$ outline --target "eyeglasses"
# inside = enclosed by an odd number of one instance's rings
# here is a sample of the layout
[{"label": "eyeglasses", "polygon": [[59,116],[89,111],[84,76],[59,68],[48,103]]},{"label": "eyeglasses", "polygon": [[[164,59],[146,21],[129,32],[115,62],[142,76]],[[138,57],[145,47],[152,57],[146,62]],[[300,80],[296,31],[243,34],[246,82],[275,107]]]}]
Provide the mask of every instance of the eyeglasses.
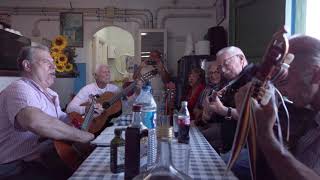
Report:
[{"label": "eyeglasses", "polygon": [[220,74],[220,72],[218,68],[216,68],[218,69],[214,71],[210,71],[209,70],[208,75],[219,74]]},{"label": "eyeglasses", "polygon": [[232,65],[232,61],[233,62],[235,58],[233,58],[239,55],[237,54],[235,55],[234,55],[230,57],[224,59],[223,62],[220,67],[221,72],[225,72],[226,71],[226,67],[228,67],[231,63]]},{"label": "eyeglasses", "polygon": [[230,65],[232,61],[233,61],[235,56],[239,56],[238,55],[237,53],[236,55],[234,55],[223,60],[223,64],[221,65]]}]

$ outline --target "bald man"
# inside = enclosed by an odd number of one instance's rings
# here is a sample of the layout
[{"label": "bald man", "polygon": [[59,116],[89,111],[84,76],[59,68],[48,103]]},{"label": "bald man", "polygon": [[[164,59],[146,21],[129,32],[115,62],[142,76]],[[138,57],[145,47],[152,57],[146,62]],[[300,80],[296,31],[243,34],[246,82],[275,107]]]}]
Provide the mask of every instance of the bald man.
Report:
[{"label": "bald man", "polygon": [[[86,108],[86,106],[82,106],[80,105],[89,101],[89,97],[91,94],[94,95],[100,95],[106,92],[111,92],[115,93],[120,91],[120,90],[117,86],[110,83],[110,71],[108,66],[104,64],[98,64],[96,67],[94,75],[95,82],[89,84],[83,87],[68,105],[66,110],[68,113],[72,112],[76,112],[80,114],[85,114]],[[96,107],[98,109],[98,113],[101,113],[103,110],[101,104],[97,104]]]}]

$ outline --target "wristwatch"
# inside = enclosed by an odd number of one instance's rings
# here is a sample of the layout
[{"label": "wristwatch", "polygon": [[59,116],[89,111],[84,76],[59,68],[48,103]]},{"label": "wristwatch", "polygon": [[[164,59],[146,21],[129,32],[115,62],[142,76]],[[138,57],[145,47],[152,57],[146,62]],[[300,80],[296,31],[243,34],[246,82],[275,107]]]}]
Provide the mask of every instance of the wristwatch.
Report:
[{"label": "wristwatch", "polygon": [[231,120],[232,118],[231,112],[232,108],[230,107],[228,107],[227,114],[225,117],[226,120]]}]

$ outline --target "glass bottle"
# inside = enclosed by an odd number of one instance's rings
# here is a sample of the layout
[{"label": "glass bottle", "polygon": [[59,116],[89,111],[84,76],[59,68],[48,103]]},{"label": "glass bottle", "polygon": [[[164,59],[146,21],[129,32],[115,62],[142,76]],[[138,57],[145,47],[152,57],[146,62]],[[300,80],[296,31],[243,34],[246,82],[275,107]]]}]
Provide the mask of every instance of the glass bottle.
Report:
[{"label": "glass bottle", "polygon": [[181,104],[181,108],[178,114],[178,123],[179,127],[178,134],[178,142],[180,143],[184,143],[188,144],[189,142],[189,138],[190,120],[190,114],[187,107],[188,103],[187,101],[182,101]]},{"label": "glass bottle", "polygon": [[111,172],[115,173],[119,173],[124,171],[125,145],[125,140],[121,137],[122,131],[124,129],[115,129],[114,131],[115,137],[111,140],[110,151],[110,168]]},{"label": "glass bottle", "polygon": [[168,139],[163,138],[160,140],[160,155],[158,158],[158,163],[151,169],[145,172],[140,174],[133,179],[136,180],[142,180],[140,179],[147,180],[160,180],[164,179],[169,180],[191,180],[192,178],[176,169],[172,164],[171,153],[171,146],[168,140]]}]

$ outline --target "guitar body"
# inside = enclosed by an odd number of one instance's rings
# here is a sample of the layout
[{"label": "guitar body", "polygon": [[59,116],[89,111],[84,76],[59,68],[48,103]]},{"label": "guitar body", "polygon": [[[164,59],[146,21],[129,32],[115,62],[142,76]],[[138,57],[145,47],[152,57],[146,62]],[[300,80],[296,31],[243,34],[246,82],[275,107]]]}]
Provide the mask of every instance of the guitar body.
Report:
[{"label": "guitar body", "polygon": [[[100,134],[108,125],[108,124],[112,118],[117,117],[121,114],[122,107],[121,98],[123,94],[127,94],[128,91],[135,87],[135,84],[132,84],[121,92],[117,94],[110,92],[105,92],[97,99],[91,96],[92,102],[88,103],[81,104],[81,106],[85,106],[90,105],[89,109],[84,119],[79,113],[73,112],[68,114],[71,121],[72,125],[80,129],[85,130],[96,135]],[[94,149],[96,147],[88,143],[88,144],[77,143],[57,140],[54,140],[54,145],[57,152],[60,157],[65,163],[69,167],[73,170],[76,170],[79,166],[90,154]],[[105,110],[98,116],[92,119],[94,112],[94,103],[100,103]],[[158,72],[154,70],[142,76],[146,79],[152,77]]]},{"label": "guitar body", "polygon": [[[75,170],[79,167],[79,166],[94,149],[94,146],[89,144],[77,144],[67,141],[58,140],[54,140],[54,144],[56,151],[57,152],[59,156],[68,167],[74,171]],[[82,116],[78,113],[74,112],[72,112],[68,114],[69,118],[71,121],[72,125],[78,128],[81,127],[82,124],[84,120]]]},{"label": "guitar body", "polygon": [[[120,114],[121,116],[122,105],[121,100],[119,100],[110,105],[110,107],[106,109],[98,116],[94,118],[90,124],[89,129],[88,131],[92,133],[97,134],[101,132],[107,126],[111,119],[119,116]],[[101,95],[100,96],[97,100],[98,103],[102,104],[109,101],[115,94],[111,92],[106,92]]]},{"label": "guitar body", "polygon": [[77,169],[84,159],[83,159],[79,156],[78,156],[76,151],[72,148],[72,144],[65,141],[61,141],[55,140],[54,143],[55,148],[59,156],[68,167],[73,170],[73,171]]},{"label": "guitar body", "polygon": [[[121,115],[122,109],[122,105],[121,100],[118,100],[112,104],[106,109],[98,116],[93,119],[92,120],[89,126],[88,132],[93,133],[97,135],[107,126],[111,119],[117,117]],[[80,114],[79,114],[75,112],[72,112],[68,114],[74,126],[80,128],[83,122],[83,119]],[[115,96],[115,94],[111,92],[105,92],[97,99],[97,103],[103,104],[103,103],[107,102]],[[84,106],[88,105],[88,103],[85,103],[80,106]]]}]

